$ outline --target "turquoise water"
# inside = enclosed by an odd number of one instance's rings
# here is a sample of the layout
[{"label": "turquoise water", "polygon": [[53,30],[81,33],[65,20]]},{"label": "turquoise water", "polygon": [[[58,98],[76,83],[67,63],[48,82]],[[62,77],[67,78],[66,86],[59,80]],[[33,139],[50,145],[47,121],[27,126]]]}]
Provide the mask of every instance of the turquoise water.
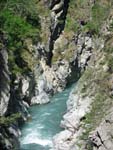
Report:
[{"label": "turquoise water", "polygon": [[21,130],[22,132],[22,136],[20,139],[21,146],[21,150],[48,150],[51,148],[52,144],[52,137],[57,133],[62,130],[60,127],[60,122],[62,119],[63,114],[66,112],[66,102],[69,96],[69,94],[72,88],[72,86],[71,86],[61,93],[56,94],[51,98],[51,102],[47,104],[43,105],[32,106],[29,110],[32,117],[32,120],[29,122],[25,123]]}]

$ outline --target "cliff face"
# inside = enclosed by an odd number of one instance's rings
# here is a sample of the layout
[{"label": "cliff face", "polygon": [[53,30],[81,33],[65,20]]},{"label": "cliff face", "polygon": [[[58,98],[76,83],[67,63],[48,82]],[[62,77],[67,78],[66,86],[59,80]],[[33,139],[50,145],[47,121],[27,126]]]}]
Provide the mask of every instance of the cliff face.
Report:
[{"label": "cliff face", "polygon": [[[10,2],[4,7],[4,3],[0,4],[0,7],[3,8],[0,18],[6,20],[6,22],[0,26],[5,33],[1,32],[0,35],[0,106],[0,112],[1,120],[5,119],[13,114],[20,114],[19,121],[17,116],[14,123],[8,123],[4,121],[1,124],[0,133],[1,133],[0,137],[2,142],[0,144],[1,148],[10,150],[15,147],[19,147],[18,140],[17,140],[20,133],[18,129],[18,123],[26,121],[30,116],[27,109],[31,104],[41,104],[49,102],[49,95],[62,91],[69,84],[77,81],[77,87],[73,90],[67,103],[67,114],[64,115],[63,121],[61,121],[61,126],[66,129],[54,137],[54,150],[69,150],[78,149],[87,150],[92,149],[97,150],[112,149],[112,133],[109,134],[112,128],[112,108],[111,110],[112,102],[112,75],[113,71],[112,64],[112,30],[113,26],[112,5],[112,1],[103,0],[105,1],[86,0],[82,2],[78,0],[49,0],[51,1],[44,0],[33,2],[30,0],[29,3],[23,3],[20,8],[20,3],[11,5]],[[15,6],[21,9],[15,11]],[[11,28],[7,27],[9,23],[13,27]],[[16,19],[9,20],[8,21],[7,17]],[[14,143],[13,145],[14,138],[16,139]]]},{"label": "cliff face", "polygon": [[[56,70],[50,67],[51,63],[51,56],[53,48],[49,45],[54,45],[54,40],[56,40],[59,35],[64,27],[66,15],[68,4],[64,1],[60,1],[55,3],[52,1],[49,3],[45,1],[39,1],[37,5],[38,9],[40,6],[45,12],[45,14],[40,14],[39,18],[36,18],[36,14],[31,14],[32,10],[29,11],[25,8],[26,14],[21,14],[24,7],[30,7],[32,9],[31,5],[24,3],[22,9],[17,11],[19,16],[16,16],[15,8],[16,4],[14,2],[13,6],[11,1],[7,3],[7,6],[5,6],[5,3],[0,3],[0,7],[2,8],[0,18],[1,20],[5,20],[0,27],[2,31],[0,37],[1,48],[0,53],[1,62],[0,63],[1,76],[0,81],[0,116],[1,114],[0,123],[0,127],[1,125],[0,131],[1,135],[0,146],[3,149],[12,149],[19,148],[18,139],[20,134],[18,130],[18,123],[26,121],[30,116],[27,109],[30,104],[40,104],[49,102],[49,98],[48,94],[54,93],[63,89],[66,85],[65,80],[69,73],[69,65],[67,61],[64,67],[58,68],[59,70],[58,75]],[[35,31],[37,35],[37,30],[34,31],[34,27],[40,28],[44,32],[46,25],[46,30],[47,34],[51,34],[44,40],[39,38],[36,40],[37,36],[33,35],[27,35],[27,30],[31,30],[31,34]],[[50,19],[48,12],[50,6],[51,14],[55,13],[54,14],[55,18],[51,17]],[[59,17],[62,21],[62,23],[58,23],[58,11],[59,13]],[[12,114],[19,115],[19,121],[17,117],[13,117]],[[40,33],[40,37],[43,38],[45,35]],[[23,22],[23,15],[26,15],[25,19]],[[8,20],[8,15],[13,20]],[[12,12],[10,12],[10,7],[12,7]],[[32,24],[33,31],[30,29]],[[18,7],[21,4],[17,2]],[[40,26],[38,20],[38,19],[40,19]],[[35,37],[35,41],[31,40]],[[8,24],[12,25],[9,28]],[[12,27],[15,31],[13,33]],[[51,24],[49,25],[50,21],[51,19]],[[52,29],[49,31],[49,27]],[[5,36],[8,38],[5,40]],[[55,21],[52,20],[55,19]],[[61,84],[64,83],[64,85]]]},{"label": "cliff face", "polygon": [[[61,125],[65,130],[58,134],[54,138],[54,150],[74,150],[74,149],[78,150],[82,149],[83,150],[100,150],[113,149],[112,132],[112,75],[112,47],[112,29],[111,25],[112,21],[112,11],[109,7],[109,11],[106,12],[104,9],[103,13],[104,17],[102,21],[102,15],[100,20],[98,20],[100,16],[94,16],[98,18],[91,16],[91,21],[94,24],[91,24],[90,29],[84,29],[89,31],[83,35],[85,40],[90,33],[91,42],[90,49],[89,47],[90,56],[85,66],[85,70],[82,74],[71,94],[67,103],[67,112],[64,116],[62,122],[61,120]],[[100,4],[104,8],[110,6],[111,2],[104,1],[104,2],[100,1],[99,3],[95,1],[93,4],[93,0],[89,5],[91,6],[89,11],[91,14],[91,8],[95,11],[95,10],[99,8]],[[80,22],[82,29],[87,25],[90,21],[85,15]],[[94,29],[93,25],[98,23],[99,27]],[[83,9],[83,6],[87,6],[87,1],[86,4],[79,8]],[[82,49],[87,46],[85,43]],[[85,58],[85,54],[82,58],[81,56],[80,59]],[[80,41],[80,47],[81,45],[82,38]],[[83,29],[80,33],[84,33]],[[96,23],[92,21],[95,19]],[[101,21],[100,25],[98,21]],[[84,52],[87,52],[86,48]],[[79,50],[79,47],[76,49]],[[87,11],[87,15],[89,14]],[[98,8],[97,7],[98,4]],[[102,14],[102,10],[101,11]]]},{"label": "cliff face", "polygon": [[6,44],[6,39],[4,39],[4,37],[2,33],[0,33],[0,45],[1,43],[0,52],[0,62],[1,60],[0,65],[0,73],[1,71],[0,76],[0,116],[4,115],[5,111],[6,112],[8,105],[9,98],[10,94],[9,95],[10,88],[9,84],[10,80],[9,76],[8,63],[8,55],[6,49],[5,42]]}]

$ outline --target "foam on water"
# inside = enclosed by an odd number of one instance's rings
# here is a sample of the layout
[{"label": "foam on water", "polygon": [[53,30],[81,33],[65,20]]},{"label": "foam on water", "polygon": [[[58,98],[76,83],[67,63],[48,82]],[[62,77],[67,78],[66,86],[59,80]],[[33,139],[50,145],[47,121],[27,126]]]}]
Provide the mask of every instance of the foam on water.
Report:
[{"label": "foam on water", "polygon": [[51,115],[50,113],[45,113],[41,116],[43,117]]},{"label": "foam on water", "polygon": [[22,142],[22,144],[35,144],[33,143],[38,144],[44,146],[48,146],[46,145],[52,146],[52,141],[50,140],[44,139],[32,134],[29,134],[29,136],[28,134]]},{"label": "foam on water", "polygon": [[61,93],[59,93],[55,95],[51,98],[51,102],[46,105],[42,105],[34,106],[30,108],[30,114],[32,115],[32,119],[31,122],[27,122],[22,128],[21,130],[22,132],[22,136],[20,139],[21,146],[21,150],[49,150],[52,146],[52,140],[53,136],[62,130],[60,127],[60,122],[62,119],[62,117],[66,110],[66,101],[68,100],[69,94],[72,88],[72,86]]}]

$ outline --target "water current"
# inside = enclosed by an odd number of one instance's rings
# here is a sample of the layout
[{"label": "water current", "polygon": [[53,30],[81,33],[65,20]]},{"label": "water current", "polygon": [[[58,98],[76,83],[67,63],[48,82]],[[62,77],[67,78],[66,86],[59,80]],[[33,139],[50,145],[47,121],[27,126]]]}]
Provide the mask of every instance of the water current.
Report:
[{"label": "water current", "polygon": [[32,120],[24,124],[21,129],[22,135],[21,139],[20,137],[21,150],[47,150],[51,149],[52,144],[52,140],[53,136],[62,130],[62,128],[60,128],[60,122],[62,119],[62,117],[66,111],[66,102],[68,99],[70,93],[73,86],[71,86],[64,90],[63,92],[55,94],[51,99],[51,102],[47,104],[41,105],[32,106],[29,110],[30,113],[32,117]]}]

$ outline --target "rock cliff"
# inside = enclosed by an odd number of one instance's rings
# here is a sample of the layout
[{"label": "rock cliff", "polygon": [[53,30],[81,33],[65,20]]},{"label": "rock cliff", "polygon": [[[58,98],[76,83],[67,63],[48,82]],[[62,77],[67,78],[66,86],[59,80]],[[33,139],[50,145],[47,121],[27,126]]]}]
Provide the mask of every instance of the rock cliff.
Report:
[{"label": "rock cliff", "polygon": [[6,49],[6,44],[5,46],[6,40],[5,38],[4,40],[3,33],[0,33],[0,45],[1,43],[0,52],[0,62],[1,60],[0,65],[0,73],[1,71],[0,76],[0,116],[4,115],[5,111],[6,112],[8,105],[8,104],[10,93],[9,94],[10,88],[9,84],[10,80],[9,74],[8,63],[8,55]]},{"label": "rock cliff", "polygon": [[[9,150],[14,148],[15,149],[19,148],[18,138],[20,134],[18,127],[19,124],[27,120],[30,116],[28,109],[30,105],[47,103],[50,101],[49,96],[62,91],[69,84],[76,82],[77,86],[73,90],[67,102],[67,112],[64,116],[60,126],[65,129],[53,138],[54,145],[53,150],[92,150],[102,150],[106,149],[113,150],[112,141],[112,115],[112,98],[113,94],[112,79],[113,81],[112,52],[113,48],[112,41],[113,24],[112,5],[112,0],[97,1],[95,0],[77,1],[71,0],[41,0],[18,3],[19,2],[14,3],[10,0],[6,5],[4,2],[0,4],[1,11],[0,20],[5,20],[1,22],[0,31],[0,107],[0,114],[1,118],[0,129],[0,148]],[[12,113],[18,116],[16,117],[12,117]],[[12,124],[12,118],[15,120]]]},{"label": "rock cliff", "polygon": [[[110,9],[107,13],[107,18],[101,23],[98,32],[95,37],[91,31],[90,42],[88,42],[89,46],[89,54],[88,63],[85,63],[85,70],[78,81],[76,86],[73,90],[67,102],[67,113],[63,116],[63,120],[61,121],[61,125],[65,130],[58,134],[53,138],[54,147],[52,148],[55,150],[81,150],[79,149],[86,150],[102,150],[113,149],[112,140],[112,116],[112,68],[111,70],[112,63],[111,58],[112,52],[108,50],[112,49],[111,48],[112,34],[111,26],[112,14]],[[82,59],[84,63],[87,59],[84,61],[85,56],[83,51],[83,57],[79,57],[81,61]],[[96,2],[91,4],[93,9],[95,5],[99,4],[95,1]],[[105,7],[107,4],[107,1],[106,4],[99,2]],[[82,21],[82,27],[85,26]],[[84,37],[87,39],[87,33]],[[81,45],[82,38],[80,41],[80,47]],[[86,43],[82,49],[86,46]],[[87,52],[86,48],[84,52]],[[94,23],[91,27],[93,28]],[[79,50],[79,47],[76,49]],[[105,18],[105,13],[104,16]],[[89,31],[88,34],[89,36]]]}]

